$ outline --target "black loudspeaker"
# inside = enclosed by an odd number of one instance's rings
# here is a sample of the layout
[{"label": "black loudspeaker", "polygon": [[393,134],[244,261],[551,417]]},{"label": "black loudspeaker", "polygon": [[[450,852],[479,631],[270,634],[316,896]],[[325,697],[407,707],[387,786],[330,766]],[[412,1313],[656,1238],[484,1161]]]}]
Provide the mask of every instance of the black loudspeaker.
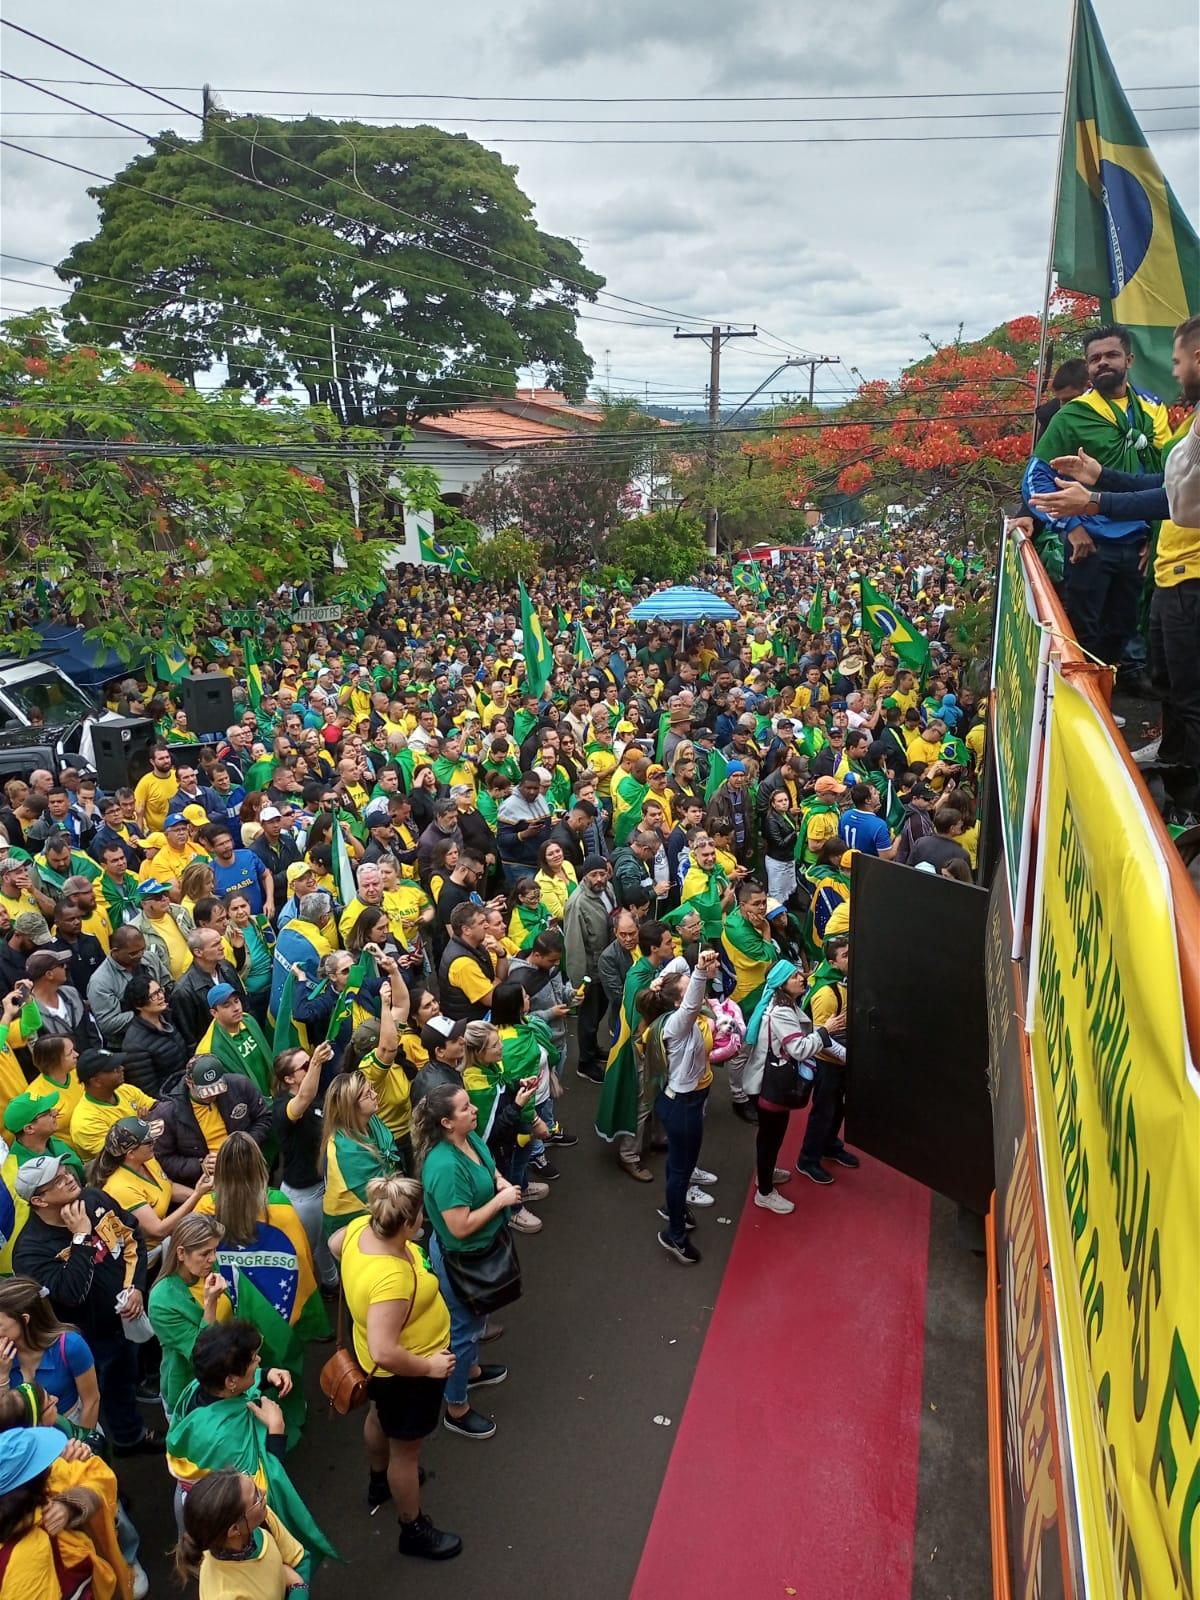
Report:
[{"label": "black loudspeaker", "polygon": [[156,741],[154,721],[147,718],[118,718],[98,721],[91,725],[97,780],[101,789],[108,794],[121,787],[132,787],[149,771],[151,751]]},{"label": "black loudspeaker", "polygon": [[187,715],[189,731],[194,735],[223,733],[233,721],[232,681],[222,673],[213,673],[182,678],[182,708]]}]

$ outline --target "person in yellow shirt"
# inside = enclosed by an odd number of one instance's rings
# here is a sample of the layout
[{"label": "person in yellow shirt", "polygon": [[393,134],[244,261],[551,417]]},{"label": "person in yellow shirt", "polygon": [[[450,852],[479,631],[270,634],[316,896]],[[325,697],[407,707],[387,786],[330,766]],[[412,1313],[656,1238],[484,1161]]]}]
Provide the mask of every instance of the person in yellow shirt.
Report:
[{"label": "person in yellow shirt", "polygon": [[[28,1045],[41,1027],[41,1017],[35,1002],[29,998],[30,985],[25,980],[0,1000],[0,1119],[12,1100],[29,1090],[39,1097],[50,1091],[28,1084],[14,1051]],[[67,1042],[56,1038],[53,1043]]]},{"label": "person in yellow shirt", "polygon": [[62,1136],[68,1138],[71,1118],[84,1092],[75,1070],[80,1055],[70,1035],[46,1035],[35,1040],[30,1050],[36,1075],[28,1085],[28,1092],[37,1098],[58,1095],[57,1110]]},{"label": "person in yellow shirt", "polygon": [[405,1172],[413,1169],[413,1153],[411,1135],[411,1080],[406,1056],[398,1054],[400,1028],[407,1022],[409,1013],[409,993],[402,980],[385,979],[380,988],[380,1020],[367,1019],[355,1027],[341,1070],[350,1071],[356,1066],[376,1092],[378,1103],[376,1113],[393,1135]]},{"label": "person in yellow shirt", "polygon": [[434,919],[432,902],[416,880],[403,877],[394,857],[390,855],[383,855],[376,864],[379,869],[382,887],[382,904],[388,915],[393,932],[399,934],[407,946],[412,947],[420,936],[423,926],[431,926]]},{"label": "person in yellow shirt", "polygon": [[[76,1070],[84,1092],[75,1107],[70,1124],[70,1142],[85,1161],[90,1161],[100,1154],[109,1129],[122,1118],[134,1116],[148,1119],[155,1103],[153,1099],[135,1086],[124,1083],[124,1059],[114,1051],[94,1049],[81,1053]],[[156,1135],[161,1124],[155,1122],[151,1124]]]},{"label": "person in yellow shirt", "polygon": [[932,766],[941,759],[942,743],[945,737],[945,725],[935,719],[930,722],[924,732],[919,727],[906,735],[906,752],[909,763],[920,761]]},{"label": "person in yellow shirt", "polygon": [[27,862],[10,857],[0,863],[0,904],[13,920],[24,912],[33,912],[49,918],[54,912],[54,899],[34,886],[34,880]]},{"label": "person in yellow shirt", "polygon": [[156,832],[162,829],[167,817],[169,804],[179,787],[169,748],[164,744],[159,744],[152,751],[150,770],[138,782],[134,789],[134,808],[137,821],[146,832]]},{"label": "person in yellow shirt", "polygon": [[920,694],[914,675],[910,669],[900,668],[896,672],[892,687],[885,697],[884,704],[892,704],[898,707],[903,715],[918,706]]},{"label": "person in yellow shirt", "polygon": [[138,876],[141,881],[152,879],[178,885],[185,868],[195,861],[205,862],[211,859],[206,851],[190,837],[190,825],[184,813],[171,813],[167,818],[163,832],[164,844],[140,868]]}]

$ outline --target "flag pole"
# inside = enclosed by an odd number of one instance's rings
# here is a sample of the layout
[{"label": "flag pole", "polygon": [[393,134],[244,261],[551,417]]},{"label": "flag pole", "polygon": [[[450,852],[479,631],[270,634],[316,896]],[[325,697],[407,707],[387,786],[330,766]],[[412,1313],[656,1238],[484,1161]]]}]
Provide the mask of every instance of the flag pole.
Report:
[{"label": "flag pole", "polygon": [[[1049,328],[1049,311],[1053,282],[1053,263],[1060,193],[1060,182],[1067,135],[1067,129],[1080,7],[1082,0],[1071,0],[1072,16],[1068,49],[1067,70],[1053,182],[1050,224],[1043,298],[1041,314],[1039,348],[1035,375],[1033,409],[1035,413],[1042,400],[1042,388],[1047,376],[1044,370],[1046,360]],[[1036,418],[1030,428],[1036,430]]]}]

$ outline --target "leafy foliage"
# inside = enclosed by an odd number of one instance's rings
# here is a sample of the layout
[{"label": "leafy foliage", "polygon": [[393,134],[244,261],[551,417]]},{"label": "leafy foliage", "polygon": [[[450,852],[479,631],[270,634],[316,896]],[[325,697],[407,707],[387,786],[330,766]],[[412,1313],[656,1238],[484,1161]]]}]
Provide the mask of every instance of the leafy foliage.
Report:
[{"label": "leafy foliage", "polygon": [[603,558],[628,579],[667,580],[681,582],[694,577],[707,558],[703,521],[679,511],[663,510],[624,521],[609,533],[603,546]]},{"label": "leafy foliage", "polygon": [[650,442],[623,437],[629,433],[652,429],[657,425],[625,402],[606,406],[600,426],[566,436],[561,447],[554,444],[525,453],[512,468],[481,480],[464,499],[463,513],[482,528],[497,531],[514,525],[541,546],[545,565],[584,565],[594,557],[608,535],[641,506],[641,496],[634,486],[650,452]]},{"label": "leafy foliage", "polygon": [[500,586],[513,586],[519,578],[528,583],[535,575],[542,564],[539,546],[516,527],[502,528],[493,538],[479,542],[472,559],[482,579]]},{"label": "leafy foliage", "polygon": [[[420,510],[437,503],[437,479],[430,469],[404,465],[373,430],[341,428],[325,408],[298,408],[279,416],[229,392],[205,397],[163,372],[108,350],[69,347],[51,332],[47,313],[8,322],[0,336],[0,543],[5,552],[4,579],[10,587],[38,576],[57,582],[73,615],[106,643],[122,649],[137,641],[133,618],[160,617],[166,631],[184,640],[201,636],[214,595],[228,606],[251,605],[282,585],[310,581],[322,599],[353,599],[376,589],[387,547],[383,488]],[[85,451],[63,455],[35,449],[38,441],[113,442],[113,460]],[[347,466],[332,458],[331,450],[354,445],[356,511]],[[177,446],[185,453],[156,456],[129,445]],[[230,456],[228,452],[248,445],[272,453]]]},{"label": "leafy foliage", "polygon": [[102,211],[99,233],[74,248],[58,271],[77,286],[64,310],[71,337],[147,355],[168,374],[185,380],[225,362],[232,386],[260,393],[297,383],[344,420],[358,422],[389,408],[405,417],[416,407],[441,410],[461,403],[463,391],[513,393],[519,367],[542,362],[547,383],[578,397],[591,376],[591,362],[575,334],[575,307],[604,285],[569,241],[540,231],[512,167],[468,137],[429,127],[381,127],[312,117],[291,121],[210,113],[199,143],[162,133],[151,154],[135,157],[111,184],[89,190]]},{"label": "leafy foliage", "polygon": [[[870,381],[818,431],[798,428],[747,449],[790,478],[794,497],[821,500],[834,487],[845,496],[872,495],[878,511],[892,501],[921,508],[924,525],[982,543],[993,537],[1003,503],[1011,501],[1030,447],[1030,424],[1034,401],[1034,373],[1040,329],[1039,318],[1021,316],[1006,323],[980,342],[945,345],[904,371],[896,385]],[[1083,326],[1095,316],[1095,302],[1070,293],[1056,298],[1051,326],[1058,358],[1076,354]]]}]

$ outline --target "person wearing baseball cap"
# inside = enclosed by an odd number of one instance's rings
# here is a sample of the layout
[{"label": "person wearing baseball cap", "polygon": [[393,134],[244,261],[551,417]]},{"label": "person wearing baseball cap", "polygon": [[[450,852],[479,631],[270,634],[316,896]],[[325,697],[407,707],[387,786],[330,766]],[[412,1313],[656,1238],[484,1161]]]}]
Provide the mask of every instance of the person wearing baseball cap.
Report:
[{"label": "person wearing baseball cap", "polygon": [[81,1185],[75,1171],[60,1156],[46,1154],[25,1162],[15,1177],[16,1193],[29,1205],[29,1214],[13,1249],[13,1271],[44,1285],[58,1319],[74,1324],[91,1349],[100,1388],[101,1418],[116,1456],[163,1452],[162,1436],[144,1428],[137,1404],[138,1348],[125,1334],[125,1324],[144,1313],[147,1284],[147,1251],[135,1219],[102,1190]]},{"label": "person wearing baseball cap", "polygon": [[142,1090],[124,1081],[124,1058],[119,1052],[103,1049],[92,1049],[81,1052],[76,1067],[77,1077],[84,1087],[84,1093],[76,1104],[70,1123],[70,1141],[86,1162],[100,1154],[108,1130],[116,1121],[129,1116],[150,1117],[154,1107],[154,1100]]},{"label": "person wearing baseball cap", "polygon": [[167,817],[163,831],[163,842],[150,858],[144,862],[138,873],[139,879],[144,882],[152,879],[177,885],[185,868],[194,860],[209,861],[209,854],[191,837],[191,825],[183,811],[173,811]]},{"label": "person wearing baseball cap", "polygon": [[35,887],[35,879],[31,873],[28,861],[9,856],[0,863],[0,903],[14,921],[22,914],[30,912],[41,914],[44,918],[52,914],[54,903],[53,897],[45,894]]},{"label": "person wearing baseball cap", "polygon": [[4,1111],[3,1125],[9,1153],[0,1172],[9,1188],[14,1188],[13,1179],[25,1163],[41,1156],[55,1156],[65,1162],[75,1171],[81,1184],[84,1180],[84,1166],[79,1156],[67,1141],[57,1134],[60,1098],[57,1093],[36,1094],[28,1091],[15,1097]]},{"label": "person wearing baseball cap", "polygon": [[[57,1426],[43,1425],[35,1411],[27,1426],[10,1426],[0,1436],[0,1497],[22,1489],[22,1497],[39,1508],[32,1516],[19,1520],[16,1531],[5,1542],[5,1594],[52,1596],[63,1592],[59,1571],[89,1571],[96,1577],[107,1568],[120,1572],[124,1566],[113,1520],[96,1514],[115,1494],[112,1470],[99,1456],[67,1461],[64,1456],[70,1438]],[[52,1545],[42,1521],[49,1513],[64,1514],[63,1524]],[[134,1594],[145,1593],[149,1586],[144,1571],[136,1564],[131,1568],[135,1581]]]},{"label": "person wearing baseball cap", "polygon": [[838,779],[827,774],[816,778],[811,796],[805,800],[801,808],[804,843],[803,863],[810,866],[816,861],[821,845],[826,841],[837,836],[840,813],[848,792],[844,784]]},{"label": "person wearing baseball cap", "polygon": [[229,983],[216,983],[209,989],[207,999],[212,1018],[211,1025],[197,1046],[197,1055],[213,1055],[231,1072],[250,1078],[264,1097],[269,1098],[272,1072],[272,1050],[255,1018],[246,1011],[240,993]]},{"label": "person wearing baseball cap", "polygon": [[271,1107],[249,1077],[228,1070],[214,1054],[196,1054],[178,1077],[166,1085],[164,1095],[155,1108],[155,1115],[162,1123],[155,1142],[156,1158],[170,1180],[194,1189],[209,1153],[218,1151],[232,1131],[248,1132],[261,1148],[271,1132]]}]

